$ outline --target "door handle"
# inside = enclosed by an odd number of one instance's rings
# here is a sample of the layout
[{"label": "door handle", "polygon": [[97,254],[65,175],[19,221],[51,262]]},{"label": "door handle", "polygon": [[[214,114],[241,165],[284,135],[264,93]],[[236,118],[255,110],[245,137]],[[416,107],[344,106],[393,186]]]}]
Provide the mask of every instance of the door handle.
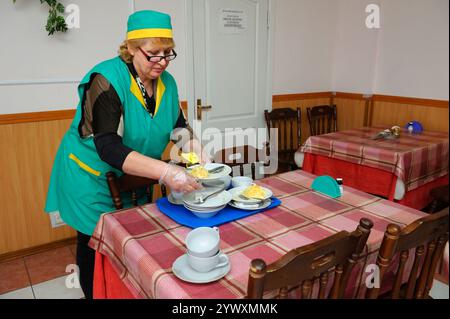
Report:
[{"label": "door handle", "polygon": [[206,111],[211,109],[213,107],[210,105],[202,106],[202,102],[201,99],[197,99],[197,120],[201,121],[202,119],[202,111],[204,110]]}]

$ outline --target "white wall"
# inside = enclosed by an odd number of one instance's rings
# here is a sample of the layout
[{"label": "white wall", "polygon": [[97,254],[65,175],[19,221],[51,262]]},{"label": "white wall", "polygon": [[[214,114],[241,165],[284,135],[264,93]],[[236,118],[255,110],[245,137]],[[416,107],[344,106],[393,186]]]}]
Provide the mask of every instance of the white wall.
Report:
[{"label": "white wall", "polygon": [[[281,94],[328,91],[371,93],[439,99],[448,99],[448,0],[273,0],[275,9],[273,28],[273,94]],[[168,12],[173,18],[175,40],[179,57],[171,64],[169,71],[174,75],[179,87],[180,99],[185,100],[187,95],[186,25],[186,0],[62,0],[63,4],[76,3],[81,9],[81,29],[71,29],[65,34],[48,37],[44,29],[47,13],[46,8],[37,1],[17,0],[15,6],[11,0],[0,1],[0,65],[0,114],[31,112],[51,110],[74,109],[79,101],[76,92],[77,83],[92,66],[105,59],[115,56],[119,45],[125,37],[127,16],[134,10],[153,9]],[[381,8],[381,28],[377,30],[365,28],[365,6],[369,3],[379,3]],[[51,83],[18,85],[17,82],[31,83],[40,79]]]},{"label": "white wall", "polygon": [[373,84],[375,73],[378,35],[379,29],[368,29],[365,23],[367,15],[365,9],[367,5],[374,2],[373,0],[339,0],[339,7],[337,13],[337,35],[335,41],[335,53],[333,57],[333,68],[332,91],[342,92],[371,94],[373,91]]},{"label": "white wall", "polygon": [[281,94],[330,91],[332,79],[332,67],[334,51],[334,40],[336,33],[338,1],[334,0],[277,0],[275,11],[275,28],[273,62],[273,94]]},{"label": "white wall", "polygon": [[[449,68],[449,0],[339,0],[338,23],[338,35],[336,39],[333,74],[333,91],[391,95],[448,100]],[[366,4],[375,3],[380,6],[380,29],[368,29],[365,25],[365,20],[368,14],[365,10]]]},{"label": "white wall", "polygon": [[379,54],[377,62],[377,73],[375,79],[374,91],[379,94],[394,95],[448,100],[449,94],[449,0],[383,0],[381,7],[381,14],[382,18],[379,43]]},{"label": "white wall", "polygon": [[[127,18],[134,8],[138,10],[151,8],[169,13],[173,18],[175,40],[180,56],[168,69],[177,79],[181,98],[185,97],[185,61],[182,53],[185,51],[185,33],[184,0],[159,1],[155,0],[95,0],[61,0],[64,5],[74,3],[80,7],[80,29],[71,29],[66,33],[48,37],[44,28],[47,17],[47,7],[38,1],[18,0],[14,5],[11,0],[0,1],[0,42],[2,46],[0,53],[0,114],[30,112],[67,109],[74,109],[78,102],[77,85],[86,72],[96,64],[117,55],[118,47],[125,38]],[[35,84],[43,81],[46,84]]]}]

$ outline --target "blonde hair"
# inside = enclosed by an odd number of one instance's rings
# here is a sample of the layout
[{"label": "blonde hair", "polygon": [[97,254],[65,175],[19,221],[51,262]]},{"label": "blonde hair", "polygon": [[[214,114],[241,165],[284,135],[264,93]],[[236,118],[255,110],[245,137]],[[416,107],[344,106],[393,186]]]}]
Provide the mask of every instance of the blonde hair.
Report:
[{"label": "blonde hair", "polygon": [[154,47],[162,50],[173,49],[175,46],[174,40],[171,38],[158,38],[152,37],[154,38],[147,38],[127,40],[123,41],[119,48],[118,53],[123,60],[127,63],[131,63],[134,57],[129,53],[128,46],[134,49],[138,49],[138,48],[148,44],[149,43]]}]

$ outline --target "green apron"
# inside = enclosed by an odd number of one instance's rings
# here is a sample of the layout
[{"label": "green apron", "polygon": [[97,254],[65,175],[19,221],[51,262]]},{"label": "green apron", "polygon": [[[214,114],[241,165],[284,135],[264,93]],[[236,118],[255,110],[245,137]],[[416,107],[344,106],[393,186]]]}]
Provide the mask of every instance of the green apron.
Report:
[{"label": "green apron", "polygon": [[[82,233],[92,235],[101,214],[115,210],[109,191],[105,174],[109,171],[113,171],[119,176],[124,174],[100,159],[95,146],[93,136],[84,138],[80,137],[78,129],[82,116],[82,104],[85,88],[93,74],[101,74],[109,81],[116,91],[121,101],[123,108],[123,133],[119,132],[125,145],[142,154],[159,160],[169,141],[170,134],[178,118],[179,104],[176,82],[169,73],[163,72],[157,82],[155,116],[152,118],[145,108],[144,100],[135,80],[130,73],[126,65],[120,57],[105,61],[94,67],[83,79],[78,87],[78,92],[80,101],[73,121],[68,131],[64,136],[57,153],[52,170],[45,209],[46,213],[58,211],[64,222]],[[129,202],[123,204],[129,207]]]}]

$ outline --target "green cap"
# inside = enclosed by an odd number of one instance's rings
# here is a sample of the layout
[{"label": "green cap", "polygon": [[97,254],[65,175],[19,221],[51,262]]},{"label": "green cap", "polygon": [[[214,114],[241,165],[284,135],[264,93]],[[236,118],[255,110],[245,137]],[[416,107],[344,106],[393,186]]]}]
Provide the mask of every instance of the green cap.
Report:
[{"label": "green cap", "polygon": [[130,15],[128,19],[127,30],[127,40],[144,38],[155,37],[169,38],[173,38],[172,28],[171,21],[171,17],[167,14],[155,11],[147,10],[138,11]]}]

